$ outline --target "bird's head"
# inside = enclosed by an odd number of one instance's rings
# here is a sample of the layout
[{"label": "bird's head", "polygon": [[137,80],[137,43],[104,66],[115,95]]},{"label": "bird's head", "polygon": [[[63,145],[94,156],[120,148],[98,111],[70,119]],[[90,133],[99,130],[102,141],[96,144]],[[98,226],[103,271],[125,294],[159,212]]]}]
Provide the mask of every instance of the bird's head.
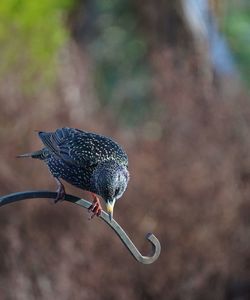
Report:
[{"label": "bird's head", "polygon": [[121,165],[113,161],[106,161],[98,166],[93,173],[91,180],[97,192],[104,200],[106,204],[108,214],[111,221],[113,216],[113,211],[116,200],[122,196],[126,189],[129,179],[129,173],[126,166]]}]

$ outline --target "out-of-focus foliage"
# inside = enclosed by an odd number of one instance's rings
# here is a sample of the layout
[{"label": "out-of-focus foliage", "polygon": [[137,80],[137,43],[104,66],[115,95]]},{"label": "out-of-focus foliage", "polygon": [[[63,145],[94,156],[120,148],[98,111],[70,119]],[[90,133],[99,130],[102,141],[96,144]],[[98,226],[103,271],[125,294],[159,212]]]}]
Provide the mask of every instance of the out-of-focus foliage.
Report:
[{"label": "out-of-focus foliage", "polygon": [[224,32],[232,49],[241,70],[244,78],[249,82],[250,82],[250,29],[250,5],[249,1],[230,1],[227,6],[225,15],[222,21],[222,29]]},{"label": "out-of-focus foliage", "polygon": [[119,0],[113,1],[88,1],[85,8],[89,18],[86,23],[86,27],[89,26],[92,33],[88,40],[88,44],[89,52],[95,64],[96,87],[103,105],[108,105],[108,108],[113,110],[122,122],[132,125],[145,118],[150,108],[151,89],[150,76],[150,69],[146,57],[148,49],[147,43],[144,36],[139,32],[138,25],[138,18],[135,17],[135,10],[130,2]]},{"label": "out-of-focus foliage", "polygon": [[20,79],[26,83],[31,83],[31,79],[35,77],[46,81],[52,78],[54,73],[56,60],[55,58],[59,48],[65,41],[68,35],[66,27],[64,25],[64,17],[73,4],[73,0],[41,0],[0,0],[0,57],[1,55],[0,70],[3,75],[10,72],[20,72]]}]

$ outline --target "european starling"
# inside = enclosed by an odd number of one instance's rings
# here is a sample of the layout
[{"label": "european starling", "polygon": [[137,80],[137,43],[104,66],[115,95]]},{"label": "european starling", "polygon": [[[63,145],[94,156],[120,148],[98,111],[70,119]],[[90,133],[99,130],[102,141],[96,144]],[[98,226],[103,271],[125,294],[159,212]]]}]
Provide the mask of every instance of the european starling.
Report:
[{"label": "european starling", "polygon": [[65,194],[65,190],[61,180],[62,179],[76,187],[91,192],[94,199],[93,203],[90,209],[93,213],[91,217],[100,215],[102,209],[97,195],[101,196],[104,200],[106,204],[110,219],[112,221],[113,212],[113,208],[117,199],[121,197],[126,189],[129,180],[128,163],[128,159],[127,155],[121,147],[115,142],[111,138],[93,133],[85,132],[79,129],[67,128],[62,128],[52,132],[37,132],[45,147],[43,149],[30,153],[17,156],[20,157],[30,157],[42,160],[46,163],[51,173],[54,177],[58,185],[56,201],[63,200]]}]

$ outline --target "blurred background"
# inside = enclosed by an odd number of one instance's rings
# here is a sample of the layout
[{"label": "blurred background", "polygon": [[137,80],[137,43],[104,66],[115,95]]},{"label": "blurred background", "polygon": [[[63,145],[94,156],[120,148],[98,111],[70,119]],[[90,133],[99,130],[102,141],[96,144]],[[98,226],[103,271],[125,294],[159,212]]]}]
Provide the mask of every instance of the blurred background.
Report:
[{"label": "blurred background", "polygon": [[[17,160],[15,155],[39,149],[42,145],[34,130],[54,130],[65,125],[111,136],[123,146],[129,156],[131,178],[128,189],[115,208],[115,218],[123,227],[141,251],[146,254],[150,250],[144,237],[147,232],[153,232],[162,242],[162,254],[153,265],[142,265],[133,260],[118,238],[98,219],[88,220],[88,212],[66,202],[55,205],[46,200],[29,200],[4,207],[0,209],[0,299],[17,300],[48,299],[145,299],[171,299],[175,300],[202,299],[250,299],[250,99],[249,94],[250,72],[250,4],[248,0],[235,1],[231,0],[210,1],[206,0],[135,0],[83,0],[1,0],[0,5],[0,190],[1,194],[34,189],[56,189],[54,181],[43,162],[33,160]],[[67,185],[67,191],[86,198],[86,194]]]}]

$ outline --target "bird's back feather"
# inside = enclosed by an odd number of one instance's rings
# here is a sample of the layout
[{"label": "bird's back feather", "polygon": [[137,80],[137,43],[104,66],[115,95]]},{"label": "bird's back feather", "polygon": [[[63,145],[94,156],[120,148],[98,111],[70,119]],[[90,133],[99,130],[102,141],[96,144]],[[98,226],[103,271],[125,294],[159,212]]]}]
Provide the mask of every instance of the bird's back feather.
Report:
[{"label": "bird's back feather", "polygon": [[73,165],[84,167],[97,164],[109,160],[114,160],[123,165],[128,165],[128,159],[126,154],[120,146],[110,138],[100,135],[93,133],[85,132],[77,129],[69,128],[62,128],[57,130],[54,132],[39,132],[39,136],[42,141],[49,151],[67,163]]}]

